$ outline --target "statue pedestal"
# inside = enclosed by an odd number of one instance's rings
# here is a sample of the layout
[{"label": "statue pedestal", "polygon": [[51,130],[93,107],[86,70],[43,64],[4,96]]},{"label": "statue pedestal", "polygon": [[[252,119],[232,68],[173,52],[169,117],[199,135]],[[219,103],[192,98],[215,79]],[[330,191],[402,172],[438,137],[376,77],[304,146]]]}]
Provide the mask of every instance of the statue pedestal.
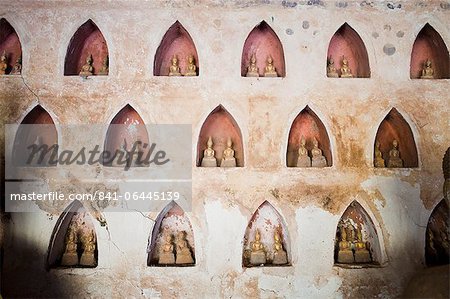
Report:
[{"label": "statue pedestal", "polygon": [[266,73],[265,72],[264,77],[278,77],[278,74],[275,72],[268,72],[270,73]]},{"label": "statue pedestal", "polygon": [[250,263],[253,265],[258,265],[265,264],[266,262],[266,254],[263,252],[252,252],[250,258]]},{"label": "statue pedestal", "polygon": [[220,167],[236,167],[236,159],[234,158],[232,159],[228,159],[222,160]]},{"label": "statue pedestal", "polygon": [[301,157],[298,157],[297,161],[297,165],[295,166],[300,167],[311,167],[311,158],[307,156],[300,156]]},{"label": "statue pedestal", "polygon": [[353,75],[351,74],[341,74],[341,78],[353,78]]},{"label": "statue pedestal", "polygon": [[257,73],[252,72],[248,72],[246,75],[246,77],[259,77],[259,74]]},{"label": "statue pedestal", "polygon": [[434,76],[432,75],[424,75],[419,78],[421,79],[434,79]]},{"label": "statue pedestal", "polygon": [[158,264],[175,264],[175,257],[173,253],[161,253],[159,256]]},{"label": "statue pedestal", "polygon": [[390,168],[402,168],[403,166],[403,161],[399,158],[393,158],[389,159],[387,166]]},{"label": "statue pedestal", "polygon": [[217,167],[217,162],[215,158],[203,158],[201,163],[201,167]]},{"label": "statue pedestal", "polygon": [[339,76],[337,72],[329,72],[328,74],[327,72],[327,77],[332,78],[338,78]]},{"label": "statue pedestal", "polygon": [[374,166],[378,168],[384,168],[385,166],[385,164],[384,159],[378,158],[379,159],[375,159]]},{"label": "statue pedestal", "polygon": [[78,264],[78,255],[75,251],[75,253],[64,253],[62,257],[61,264],[63,266],[74,266]]},{"label": "statue pedestal", "polygon": [[176,264],[193,264],[194,262],[194,261],[190,253],[189,251],[189,253],[185,253],[177,254],[176,259]]},{"label": "statue pedestal", "polygon": [[313,157],[312,160],[312,167],[326,167],[327,165],[327,164],[326,160],[324,156],[319,156],[321,157]]},{"label": "statue pedestal", "polygon": [[284,250],[282,251],[278,251],[274,253],[273,264],[278,265],[288,264],[287,263],[287,254]]},{"label": "statue pedestal", "polygon": [[95,266],[96,264],[95,258],[93,253],[83,253],[80,260],[80,265],[85,266]]},{"label": "statue pedestal", "polygon": [[356,250],[355,255],[355,262],[358,263],[367,263],[371,262],[370,254],[368,250],[364,249],[360,250]]},{"label": "statue pedestal", "polygon": [[353,252],[350,250],[343,250],[338,252],[338,260],[337,258],[338,263],[354,263],[354,259]]},{"label": "statue pedestal", "polygon": [[187,74],[186,72],[184,76],[197,76],[196,72],[188,72]]},{"label": "statue pedestal", "polygon": [[169,76],[181,76],[183,75],[179,72],[171,72],[170,71]]}]

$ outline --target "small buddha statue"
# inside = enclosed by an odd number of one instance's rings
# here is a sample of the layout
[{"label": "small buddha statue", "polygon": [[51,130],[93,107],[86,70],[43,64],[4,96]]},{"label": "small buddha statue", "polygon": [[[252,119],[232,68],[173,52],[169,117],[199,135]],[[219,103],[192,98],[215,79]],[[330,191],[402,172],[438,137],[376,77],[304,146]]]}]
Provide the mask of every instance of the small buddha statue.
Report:
[{"label": "small buddha statue", "polygon": [[308,151],[306,148],[306,141],[302,135],[300,143],[301,142],[298,152],[297,167],[311,167],[311,159],[308,155]]},{"label": "small buddha statue", "polygon": [[64,252],[62,257],[61,264],[63,266],[73,266],[78,265],[79,261],[77,250],[77,241],[78,243],[77,236],[75,230],[73,226],[69,226],[69,228],[66,235],[65,248],[65,252]]},{"label": "small buddha statue", "polygon": [[314,147],[313,148],[311,151],[312,157],[312,167],[325,167],[327,166],[327,162],[325,157],[322,155],[322,151],[318,146],[318,141],[314,136],[313,143]]},{"label": "small buddha statue", "polygon": [[353,76],[351,72],[351,70],[348,65],[348,61],[343,55],[343,58],[341,68],[341,78],[352,78]]},{"label": "small buddha statue", "polygon": [[94,255],[96,246],[95,241],[95,235],[93,230],[90,230],[87,235],[83,239],[82,237],[83,252],[81,256],[80,263],[80,265],[92,267],[96,265],[96,261]]},{"label": "small buddha statue", "polygon": [[328,60],[327,61],[327,77],[336,78],[340,77],[334,65],[334,61],[331,56],[330,56]]},{"label": "small buddha statue", "polygon": [[93,74],[93,69],[92,62],[93,64],[93,59],[91,54],[89,54],[86,59],[86,64],[83,65],[80,71],[79,75],[83,77],[92,76]]},{"label": "small buddha statue", "polygon": [[273,64],[273,60],[271,56],[268,56],[266,63],[266,66],[264,70],[264,77],[278,77],[278,75],[276,71],[276,69]]},{"label": "small buddha statue", "polygon": [[5,75],[8,67],[8,61],[7,56],[5,51],[4,51],[0,58],[0,75]]},{"label": "small buddha statue", "polygon": [[186,232],[184,231],[180,231],[177,236],[176,249],[176,264],[193,264],[194,262],[188,243],[186,239]]},{"label": "small buddha statue", "polygon": [[273,264],[277,265],[281,265],[286,264],[288,263],[286,250],[284,250],[280,233],[276,230],[274,234],[274,249],[273,260]]},{"label": "small buddha statue", "polygon": [[366,249],[366,244],[363,240],[362,231],[360,227],[356,229],[356,240],[354,244],[355,250],[355,262],[358,263],[367,263],[371,262],[370,252]]},{"label": "small buddha statue", "polygon": [[204,150],[201,165],[203,167],[217,167],[217,161],[215,157],[215,152],[212,147],[213,145],[212,137],[210,136],[208,139],[207,144],[207,148]]},{"label": "small buddha statue", "polygon": [[172,234],[168,232],[166,232],[164,236],[164,244],[160,247],[159,252],[159,257],[158,264],[175,264],[174,246],[173,245],[172,238]]},{"label": "small buddha statue", "polygon": [[16,61],[16,62],[13,67],[10,73],[12,75],[19,75],[21,74],[22,66],[22,56],[19,56]]},{"label": "small buddha statue", "polygon": [[354,262],[354,258],[353,253],[351,246],[351,242],[348,241],[346,228],[344,223],[342,221],[338,227],[339,231],[340,237],[338,244],[338,251],[337,262],[340,263],[352,263]]},{"label": "small buddha statue", "polygon": [[174,55],[171,60],[171,66],[169,68],[169,76],[181,76],[179,64],[178,59],[176,56],[177,55]]},{"label": "small buddha statue", "polygon": [[380,142],[377,140],[375,144],[375,148],[374,155],[375,155],[374,160],[374,166],[378,168],[382,168],[385,167],[385,162],[383,158],[382,159],[382,154],[380,150]]},{"label": "small buddha statue", "polygon": [[263,244],[260,242],[261,236],[259,230],[260,229],[257,229],[255,235],[255,239],[252,243],[251,241],[251,246],[250,263],[253,265],[262,265],[266,263],[266,251]]},{"label": "small buddha statue", "polygon": [[232,148],[232,141],[230,137],[228,137],[227,142],[227,146],[225,150],[223,152],[222,159],[220,167],[236,167],[236,160],[234,156],[235,152]]},{"label": "small buddha statue", "polygon": [[259,70],[256,64],[256,57],[253,53],[250,59],[250,63],[247,69],[246,77],[259,77]]},{"label": "small buddha statue", "polygon": [[428,58],[424,64],[424,67],[421,74],[421,79],[434,79],[434,71],[432,67],[432,61],[429,59]]},{"label": "small buddha statue", "polygon": [[387,164],[387,167],[392,168],[399,168],[403,167],[403,162],[401,158],[400,157],[400,153],[398,149],[398,141],[394,139],[392,144],[393,146],[391,150],[389,152],[389,156]]},{"label": "small buddha statue", "polygon": [[188,76],[197,76],[197,68],[195,64],[195,60],[193,55],[189,55],[188,57],[188,61],[187,72],[183,75]]},{"label": "small buddha statue", "polygon": [[109,73],[109,55],[106,55],[106,56],[103,61],[102,66],[102,67],[98,73],[98,75],[108,75]]}]

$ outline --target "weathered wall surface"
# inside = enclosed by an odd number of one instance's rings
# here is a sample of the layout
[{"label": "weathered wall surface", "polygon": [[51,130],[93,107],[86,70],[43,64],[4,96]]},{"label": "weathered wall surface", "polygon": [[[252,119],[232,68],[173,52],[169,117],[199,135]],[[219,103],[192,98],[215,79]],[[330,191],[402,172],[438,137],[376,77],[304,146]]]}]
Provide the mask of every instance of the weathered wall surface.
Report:
[{"label": "weathered wall surface", "polygon": [[[220,1],[112,2],[89,1],[79,2],[43,2],[15,1],[1,6],[0,16],[6,18],[16,30],[22,43],[23,59],[23,76],[0,76],[1,123],[19,123],[36,104],[40,104],[50,113],[57,124],[109,123],[125,104],[131,104],[146,123],[192,124],[192,158],[193,184],[193,210],[187,213],[194,231],[196,258],[196,267],[174,268],[150,267],[146,266],[148,238],[158,213],[106,213],[107,229],[95,222],[99,249],[99,266],[94,269],[44,269],[49,241],[58,216],[46,213],[13,214],[6,227],[2,278],[4,295],[114,296],[215,297],[288,297],[397,296],[413,273],[424,266],[425,228],[433,207],[442,199],[442,158],[450,142],[449,80],[410,80],[409,73],[411,49],[418,31],[428,22],[437,30],[448,45],[450,38],[449,25],[450,3],[443,1],[374,2],[330,1],[232,1],[222,5]],[[291,267],[242,268],[242,240],[251,215],[264,200],[268,200],[283,217],[289,231]],[[333,254],[336,226],[342,213],[354,199],[366,209],[375,224],[382,249],[382,268],[346,269],[333,266]],[[203,169],[195,166],[197,139],[205,117],[221,103],[233,116],[243,133],[245,166],[233,169]],[[318,115],[329,133],[334,166],[322,169],[287,168],[285,161],[289,130],[293,120],[307,104]],[[374,169],[372,160],[374,140],[378,126],[392,107],[396,108],[411,126],[419,153],[419,167],[414,169]],[[109,77],[82,78],[63,76],[66,50],[73,33],[90,17],[100,28],[108,44],[110,63]],[[242,78],[240,73],[242,47],[249,32],[263,19],[271,26],[283,44],[286,64],[286,77],[271,79]],[[201,70],[199,78],[153,77],[153,61],[156,50],[165,32],[176,20],[180,21],[192,37],[197,49]],[[325,69],[328,44],[334,33],[345,21],[352,26],[364,41],[369,56],[371,79],[327,79]],[[68,182],[60,181],[61,188],[69,188]],[[61,145],[71,142],[62,138]]]}]

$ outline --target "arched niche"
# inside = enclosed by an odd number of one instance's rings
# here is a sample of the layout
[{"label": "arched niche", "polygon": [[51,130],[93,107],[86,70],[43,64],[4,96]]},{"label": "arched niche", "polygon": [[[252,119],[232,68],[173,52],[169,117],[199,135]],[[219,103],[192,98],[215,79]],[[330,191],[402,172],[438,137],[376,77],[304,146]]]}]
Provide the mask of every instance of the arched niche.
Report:
[{"label": "arched niche", "polygon": [[345,22],[335,33],[331,39],[328,49],[327,56],[328,60],[331,57],[334,61],[335,67],[339,75],[342,62],[343,56],[348,60],[348,65],[351,70],[353,77],[362,78],[370,78],[370,69],[367,51],[363,41],[357,32]]},{"label": "arched niche", "polygon": [[[261,264],[254,264],[252,258],[252,245],[255,240],[255,237],[258,231],[260,235],[260,241],[263,245],[265,249],[266,261],[263,266],[285,266],[290,265],[290,242],[287,227],[282,217],[279,213],[268,201],[264,201],[257,209],[251,218],[246,229],[243,242],[243,255],[242,262],[244,267],[248,267],[261,266]],[[275,252],[274,248],[275,242],[275,232],[280,236],[280,242],[282,245],[282,249],[286,254],[286,263],[280,264],[275,263]]]},{"label": "arched niche", "polygon": [[169,76],[169,68],[171,65],[171,60],[173,56],[177,56],[181,74],[187,74],[188,58],[191,54],[194,58],[194,62],[197,68],[197,77],[199,73],[199,61],[197,51],[194,43],[188,32],[179,21],[176,21],[166,32],[155,54],[153,72],[154,76]]},{"label": "arched niche", "polygon": [[69,205],[59,217],[53,231],[50,242],[47,259],[47,268],[84,267],[90,268],[98,266],[98,252],[97,239],[94,225],[91,216],[83,206],[77,199]]},{"label": "arched niche", "polygon": [[237,123],[229,112],[221,105],[218,105],[208,116],[202,126],[199,137],[197,147],[197,166],[201,166],[202,159],[207,145],[208,138],[212,136],[213,148],[215,151],[215,156],[219,167],[228,138],[231,138],[233,144],[232,146],[235,152],[236,164],[239,168],[244,166],[244,150],[241,132]]},{"label": "arched niche", "polygon": [[410,78],[415,79],[420,78],[422,70],[427,59],[431,59],[434,72],[434,79],[446,79],[450,78],[450,74],[449,51],[444,41],[440,35],[432,26],[427,23],[418,34],[413,45],[411,54],[410,71]]},{"label": "arched niche", "polygon": [[361,205],[357,201],[353,201],[345,211],[340,219],[336,232],[334,255],[335,264],[354,264],[358,265],[371,264],[380,264],[381,260],[381,249],[376,229],[370,217]]},{"label": "arched niche", "polygon": [[428,221],[426,232],[426,236],[425,257],[427,266],[433,266],[449,264],[449,245],[450,247],[449,230],[450,225],[449,218],[449,209],[448,202],[443,198],[440,203],[435,207]]},{"label": "arched niche", "polygon": [[[148,266],[195,266],[195,246],[193,230],[189,219],[181,207],[176,202],[172,201],[163,209],[156,219],[149,241],[147,263]],[[183,234],[192,259],[190,263],[178,263],[178,245],[180,233]],[[171,244],[173,247],[173,251],[174,262],[167,263],[160,259],[160,252],[167,243]],[[170,236],[170,241],[167,240],[167,236]]]},{"label": "arched niche", "polygon": [[322,151],[323,155],[326,159],[328,167],[333,165],[330,141],[326,128],[322,122],[309,106],[306,106],[297,116],[294,120],[289,131],[288,144],[286,158],[286,165],[289,167],[297,167],[298,152],[301,142],[302,136],[306,141],[306,149],[308,150],[308,154],[311,158],[311,151],[313,148],[313,141],[315,137],[318,141],[318,146]]},{"label": "arched niche", "polygon": [[393,141],[398,140],[398,149],[400,153],[400,157],[403,161],[403,168],[411,168],[418,167],[418,154],[413,134],[409,125],[400,113],[393,107],[381,123],[378,129],[374,145],[375,147],[377,140],[380,144],[379,148],[382,154],[386,166],[388,165],[389,157],[389,152],[393,147]]},{"label": "arched niche", "polygon": [[101,72],[104,64],[108,65],[109,56],[107,43],[102,33],[95,23],[90,19],[80,26],[71,39],[66,53],[64,71],[64,75],[68,76],[73,75],[79,75],[82,66],[86,64],[86,60],[90,54],[92,56],[93,75],[107,75],[108,71],[105,73]]},{"label": "arched niche", "polygon": [[256,58],[256,64],[259,70],[259,76],[264,76],[264,70],[269,56],[273,58],[273,63],[279,77],[285,77],[285,61],[283,47],[278,37],[272,28],[264,21],[262,21],[250,32],[244,44],[241,62],[241,76],[245,77],[247,73],[247,68],[249,64],[251,56],[254,54]]},{"label": "arched niche", "polygon": [[[106,166],[113,166],[122,167],[126,165],[133,167],[138,166],[148,166],[144,161],[150,150],[149,139],[148,133],[144,122],[137,111],[128,104],[120,110],[112,120],[107,130],[104,147],[105,151],[109,153],[109,157],[104,157],[103,164]],[[139,152],[139,162],[137,161]],[[126,162],[127,159],[131,161]]]},{"label": "arched niche", "polygon": [[[56,166],[58,155],[58,134],[53,120],[49,113],[41,106],[37,105],[25,116],[18,128],[15,137],[13,148],[13,164],[18,166],[45,167]],[[36,149],[44,145],[43,151],[33,156],[33,150],[31,147],[36,144]],[[41,161],[39,157],[43,153],[43,158]],[[49,150],[45,152],[45,146]]]},{"label": "arched niche", "polygon": [[[15,30],[6,19],[2,18],[0,21],[0,56],[5,52],[7,59],[7,64],[8,66],[4,74],[10,74],[15,64],[18,63],[22,66],[21,56],[22,58],[22,50],[20,41],[18,36]],[[20,69],[16,74],[17,75],[21,73],[21,66]]]}]

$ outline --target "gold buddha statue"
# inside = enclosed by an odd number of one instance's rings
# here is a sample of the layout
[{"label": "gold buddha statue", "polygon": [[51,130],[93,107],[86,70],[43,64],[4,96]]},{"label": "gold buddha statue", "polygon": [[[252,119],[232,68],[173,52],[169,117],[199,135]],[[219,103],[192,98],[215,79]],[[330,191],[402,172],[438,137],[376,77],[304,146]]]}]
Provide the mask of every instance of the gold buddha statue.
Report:
[{"label": "gold buddha statue", "polygon": [[334,61],[331,56],[327,59],[327,77],[336,78],[340,77],[335,67],[334,62]]},{"label": "gold buddha statue", "polygon": [[164,243],[161,247],[160,245],[159,253],[159,257],[158,264],[175,264],[174,246],[173,245],[172,239],[172,235],[170,232],[166,232],[164,236]]},{"label": "gold buddha statue", "polygon": [[264,77],[278,77],[278,75],[276,71],[276,69],[273,64],[273,60],[271,56],[268,56],[266,63],[266,66],[264,70]]},{"label": "gold buddha statue", "polygon": [[222,160],[220,166],[221,167],[236,167],[236,160],[234,156],[235,152],[232,148],[232,141],[230,137],[228,137],[227,140],[227,146],[225,150],[223,151]]},{"label": "gold buddha statue", "polygon": [[193,264],[194,262],[189,246],[189,245],[186,239],[186,232],[184,231],[180,231],[177,236],[176,249],[176,264]]},{"label": "gold buddha statue", "polygon": [[387,164],[387,167],[392,168],[399,168],[403,167],[403,162],[401,158],[400,157],[400,153],[398,149],[398,141],[394,139],[392,144],[393,146],[391,150],[389,152],[389,156]]},{"label": "gold buddha statue", "polygon": [[382,154],[380,150],[380,142],[377,140],[375,144],[374,156],[374,166],[378,168],[382,168],[385,167],[385,162],[383,158],[382,159]]},{"label": "gold buddha statue", "polygon": [[22,70],[22,56],[19,56],[16,61],[16,62],[13,67],[10,73],[12,75],[20,75]]},{"label": "gold buddha statue", "polygon": [[311,167],[311,159],[308,155],[308,151],[306,148],[306,141],[304,137],[302,135],[300,141],[300,146],[298,150],[297,168],[298,167]]},{"label": "gold buddha statue", "polygon": [[8,61],[7,56],[5,51],[4,51],[0,58],[0,75],[5,75],[8,67]]},{"label": "gold buddha statue", "polygon": [[94,256],[96,245],[95,239],[95,235],[93,230],[90,230],[87,235],[82,238],[83,252],[81,256],[80,263],[80,265],[92,267],[96,265],[96,261]]},{"label": "gold buddha statue", "polygon": [[203,157],[201,162],[201,166],[204,167],[217,167],[217,161],[215,157],[215,152],[212,147],[213,145],[212,136],[208,137],[207,146],[203,153]]},{"label": "gold buddha statue", "polygon": [[327,162],[325,157],[322,155],[322,151],[318,146],[318,141],[314,136],[313,143],[313,149],[311,150],[312,158],[312,167],[325,167],[327,166]]},{"label": "gold buddha statue", "polygon": [[367,263],[371,262],[370,252],[366,249],[366,244],[363,240],[362,232],[361,227],[357,228],[356,229],[356,240],[354,244],[355,250],[355,262],[358,263]]},{"label": "gold buddha statue", "polygon": [[260,242],[261,236],[258,228],[257,230],[256,228],[255,239],[251,244],[250,248],[251,250],[250,259],[250,263],[253,265],[262,265],[266,263],[266,251],[264,245]]},{"label": "gold buddha statue", "polygon": [[61,266],[73,266],[78,265],[79,261],[77,250],[78,244],[77,235],[75,229],[73,225],[70,225],[67,232],[66,236],[65,247],[65,251],[63,254],[61,261]]},{"label": "gold buddha statue", "polygon": [[434,71],[432,67],[432,61],[429,59],[427,59],[424,64],[424,67],[421,74],[421,79],[434,79]]},{"label": "gold buddha statue", "polygon": [[252,54],[249,65],[247,68],[246,78],[247,77],[259,77],[259,70],[256,64],[256,58],[255,54]]},{"label": "gold buddha statue", "polygon": [[273,260],[273,264],[277,265],[281,265],[286,264],[288,263],[286,250],[284,250],[280,233],[279,233],[277,229],[274,234],[274,249]]},{"label": "gold buddha statue", "polygon": [[180,70],[179,63],[178,59],[176,55],[174,55],[171,60],[171,66],[169,68],[169,76],[181,76]]},{"label": "gold buddha statue", "polygon": [[197,68],[195,64],[195,60],[193,55],[189,55],[188,57],[188,61],[187,72],[183,75],[186,76],[197,76]]},{"label": "gold buddha statue", "polygon": [[98,73],[98,75],[108,75],[109,73],[109,55],[106,55],[106,56],[103,61],[101,70]]},{"label": "gold buddha statue", "polygon": [[348,65],[348,61],[343,55],[342,63],[340,71],[341,71],[341,78],[352,78],[353,76],[351,72],[351,70]]},{"label": "gold buddha statue", "polygon": [[338,251],[337,262],[340,263],[353,263],[354,259],[353,252],[351,247],[352,243],[348,240],[346,228],[344,223],[340,221],[338,228],[340,236],[338,244]]},{"label": "gold buddha statue", "polygon": [[93,74],[93,69],[92,62],[93,64],[93,59],[91,54],[89,54],[86,59],[86,64],[83,65],[80,71],[79,75],[83,77],[92,76]]}]

